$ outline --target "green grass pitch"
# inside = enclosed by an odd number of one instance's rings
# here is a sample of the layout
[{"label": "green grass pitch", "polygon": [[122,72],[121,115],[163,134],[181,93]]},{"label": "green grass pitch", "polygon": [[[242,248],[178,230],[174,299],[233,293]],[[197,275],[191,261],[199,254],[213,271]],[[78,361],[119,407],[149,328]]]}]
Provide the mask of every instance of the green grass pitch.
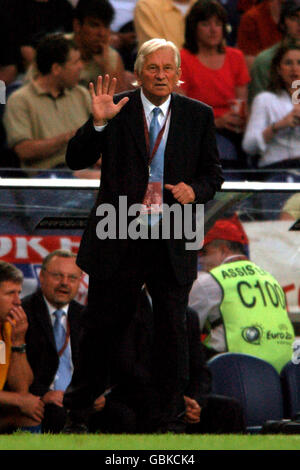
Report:
[{"label": "green grass pitch", "polygon": [[110,451],[123,450],[234,450],[300,450],[300,435],[183,435],[166,434],[162,435],[118,435],[100,434],[78,435],[36,435],[18,432],[11,435],[0,435],[0,450],[104,450]]}]

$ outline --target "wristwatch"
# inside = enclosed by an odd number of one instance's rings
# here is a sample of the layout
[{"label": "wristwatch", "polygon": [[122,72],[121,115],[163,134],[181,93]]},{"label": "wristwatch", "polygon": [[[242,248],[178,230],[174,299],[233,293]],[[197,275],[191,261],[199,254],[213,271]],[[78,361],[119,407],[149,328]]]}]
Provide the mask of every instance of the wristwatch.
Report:
[{"label": "wristwatch", "polygon": [[19,346],[12,346],[11,349],[12,352],[25,353],[26,351],[26,344],[23,344]]}]

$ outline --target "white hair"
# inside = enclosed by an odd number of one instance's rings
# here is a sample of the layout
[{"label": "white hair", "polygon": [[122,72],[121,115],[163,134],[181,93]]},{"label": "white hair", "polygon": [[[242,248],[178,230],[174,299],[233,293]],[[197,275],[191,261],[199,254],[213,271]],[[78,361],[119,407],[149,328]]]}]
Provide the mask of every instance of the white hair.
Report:
[{"label": "white hair", "polygon": [[[169,48],[173,50],[175,63],[177,70],[179,70],[181,63],[181,58],[179,50],[175,44],[171,41],[167,41],[166,39],[158,38],[154,38],[143,43],[140,48],[137,55],[134,66],[134,70],[138,76],[141,73],[145,59],[147,56],[156,51],[163,48]],[[136,86],[139,84],[136,82],[132,84]],[[179,81],[178,84],[183,83]]]}]

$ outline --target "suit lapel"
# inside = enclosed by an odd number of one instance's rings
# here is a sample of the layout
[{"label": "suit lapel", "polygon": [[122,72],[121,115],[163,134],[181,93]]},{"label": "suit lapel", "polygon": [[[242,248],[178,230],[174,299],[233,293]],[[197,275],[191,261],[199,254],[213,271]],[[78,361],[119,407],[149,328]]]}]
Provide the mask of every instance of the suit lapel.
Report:
[{"label": "suit lapel", "polygon": [[124,109],[127,107],[128,118],[127,123],[133,138],[136,142],[139,149],[141,155],[145,162],[148,163],[148,158],[144,130],[143,107],[142,102],[140,96],[140,90],[138,90],[132,94],[128,103],[126,104]]},{"label": "suit lapel", "polygon": [[180,119],[180,108],[178,104],[177,95],[172,93],[171,98],[171,113],[169,131],[165,151],[164,159],[164,163],[165,173],[169,163],[171,160],[172,156],[176,155],[180,147],[178,139],[180,135],[180,125],[179,127]]},{"label": "suit lapel", "polygon": [[45,302],[42,294],[40,290],[37,297],[37,301],[38,305],[35,311],[36,311],[36,315],[37,321],[40,325],[41,329],[49,340],[55,350],[56,350],[55,340],[54,338],[53,329],[50,317],[47,306]]}]

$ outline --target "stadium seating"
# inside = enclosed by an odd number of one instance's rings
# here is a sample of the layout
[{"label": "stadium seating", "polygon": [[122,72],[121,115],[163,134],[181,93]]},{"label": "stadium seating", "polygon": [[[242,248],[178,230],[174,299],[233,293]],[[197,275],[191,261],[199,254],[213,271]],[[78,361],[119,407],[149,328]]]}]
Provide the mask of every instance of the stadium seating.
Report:
[{"label": "stadium seating", "polygon": [[285,417],[293,419],[296,414],[300,412],[300,364],[295,364],[290,361],[285,366],[282,370],[280,375],[282,383],[283,394],[284,404],[284,411]]},{"label": "stadium seating", "polygon": [[283,418],[283,399],[279,374],[270,364],[260,359],[250,355],[235,353],[224,353],[213,357],[207,362],[212,374],[212,393],[223,395],[236,398],[241,404],[244,410],[247,430],[248,432],[255,433],[260,431],[264,422],[268,420],[279,420]]}]

